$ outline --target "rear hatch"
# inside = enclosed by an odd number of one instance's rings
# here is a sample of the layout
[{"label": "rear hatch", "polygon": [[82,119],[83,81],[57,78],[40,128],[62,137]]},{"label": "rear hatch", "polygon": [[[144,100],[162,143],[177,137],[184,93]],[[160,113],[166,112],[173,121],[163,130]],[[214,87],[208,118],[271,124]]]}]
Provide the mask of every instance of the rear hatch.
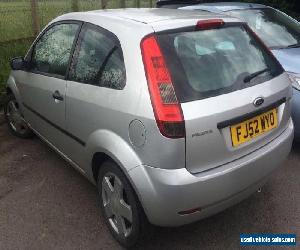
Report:
[{"label": "rear hatch", "polygon": [[185,122],[186,144],[186,168],[192,173],[197,173],[211,169],[236,160],[260,148],[280,135],[285,129],[290,118],[290,106],[289,101],[291,94],[290,83],[281,66],[271,53],[244,23],[224,23],[220,20],[211,20],[209,21],[199,21],[197,26],[183,29],[159,32],[157,38],[170,73],[178,101],[180,102]]}]

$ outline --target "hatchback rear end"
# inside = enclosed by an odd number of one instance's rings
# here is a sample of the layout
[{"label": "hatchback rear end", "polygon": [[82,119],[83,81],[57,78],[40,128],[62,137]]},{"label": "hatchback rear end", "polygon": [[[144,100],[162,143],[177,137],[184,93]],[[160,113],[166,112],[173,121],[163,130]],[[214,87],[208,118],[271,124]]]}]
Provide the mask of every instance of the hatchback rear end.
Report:
[{"label": "hatchback rear end", "polygon": [[[194,18],[165,20],[151,24],[154,32],[145,37],[141,42],[142,55],[153,114],[140,117],[148,132],[155,140],[148,139],[140,156],[145,164],[128,172],[150,222],[162,226],[179,226],[212,215],[244,199],[262,186],[268,177],[283,161],[290,151],[293,137],[293,124],[290,117],[292,88],[288,77],[272,54],[248,27],[236,19],[216,17],[198,20]],[[145,152],[151,152],[151,158]],[[151,123],[154,118],[157,124]]]}]

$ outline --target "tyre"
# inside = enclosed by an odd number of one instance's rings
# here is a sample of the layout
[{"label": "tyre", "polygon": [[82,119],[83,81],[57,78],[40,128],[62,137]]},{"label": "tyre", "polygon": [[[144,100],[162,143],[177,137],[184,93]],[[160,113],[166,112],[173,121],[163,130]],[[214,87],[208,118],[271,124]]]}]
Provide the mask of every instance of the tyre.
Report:
[{"label": "tyre", "polygon": [[98,179],[98,187],[100,198],[100,204],[106,223],[108,226],[110,231],[116,240],[124,247],[129,248],[134,246],[143,238],[145,233],[149,227],[149,223],[146,217],[138,199],[132,187],[127,178],[116,164],[111,161],[106,161],[100,168]]},{"label": "tyre", "polygon": [[21,138],[30,138],[34,135],[32,131],[27,124],[24,119],[19,108],[19,104],[18,103],[13,95],[9,95],[5,104],[4,109],[4,115],[7,123],[11,132],[15,135]]}]

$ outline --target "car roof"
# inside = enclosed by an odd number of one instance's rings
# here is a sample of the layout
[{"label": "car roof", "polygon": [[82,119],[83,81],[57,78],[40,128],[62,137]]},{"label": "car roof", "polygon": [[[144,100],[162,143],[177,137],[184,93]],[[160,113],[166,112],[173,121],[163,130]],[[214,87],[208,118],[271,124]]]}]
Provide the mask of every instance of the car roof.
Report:
[{"label": "car roof", "polygon": [[259,8],[271,8],[267,6],[266,5],[254,3],[236,2],[217,2],[215,3],[204,3],[196,4],[180,8],[181,9],[192,9],[205,10],[214,12],[219,13],[234,10],[256,9]]},{"label": "car roof", "polygon": [[192,10],[190,11],[174,9],[158,8],[133,8],[129,9],[96,10],[93,11],[69,13],[58,17],[51,22],[54,22],[68,20],[76,20],[91,23],[102,27],[112,32],[118,36],[123,33],[127,35],[138,34],[141,36],[150,33],[173,29],[195,25],[200,20],[217,19],[222,19],[226,22],[241,22],[240,20],[227,15],[214,13],[207,11]]},{"label": "car roof", "polygon": [[[136,22],[140,23],[149,24],[166,20],[190,19],[194,19],[196,18],[200,20],[210,18],[215,15],[206,11],[199,12],[199,11],[192,12],[188,12],[181,10],[154,8],[128,8],[126,9],[116,9],[100,10],[96,10],[84,12],[80,12],[70,13],[60,16],[60,19],[70,19],[70,17],[77,20],[83,20],[87,17],[92,17],[94,20],[99,19],[107,18],[108,19],[121,20],[125,22],[131,23]],[[225,14],[223,17],[226,18]],[[217,16],[220,17],[220,15]]]}]

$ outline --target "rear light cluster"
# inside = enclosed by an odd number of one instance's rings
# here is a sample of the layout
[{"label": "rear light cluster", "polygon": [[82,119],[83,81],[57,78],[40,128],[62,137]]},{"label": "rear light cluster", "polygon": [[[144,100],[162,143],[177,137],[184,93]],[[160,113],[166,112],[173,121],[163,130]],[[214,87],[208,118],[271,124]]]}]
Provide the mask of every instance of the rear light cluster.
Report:
[{"label": "rear light cluster", "polygon": [[181,138],[185,137],[185,124],[180,104],[177,99],[171,77],[160,48],[154,35],[152,35],[142,39],[141,46],[147,81],[154,113],[158,127],[162,135],[169,138]]}]

